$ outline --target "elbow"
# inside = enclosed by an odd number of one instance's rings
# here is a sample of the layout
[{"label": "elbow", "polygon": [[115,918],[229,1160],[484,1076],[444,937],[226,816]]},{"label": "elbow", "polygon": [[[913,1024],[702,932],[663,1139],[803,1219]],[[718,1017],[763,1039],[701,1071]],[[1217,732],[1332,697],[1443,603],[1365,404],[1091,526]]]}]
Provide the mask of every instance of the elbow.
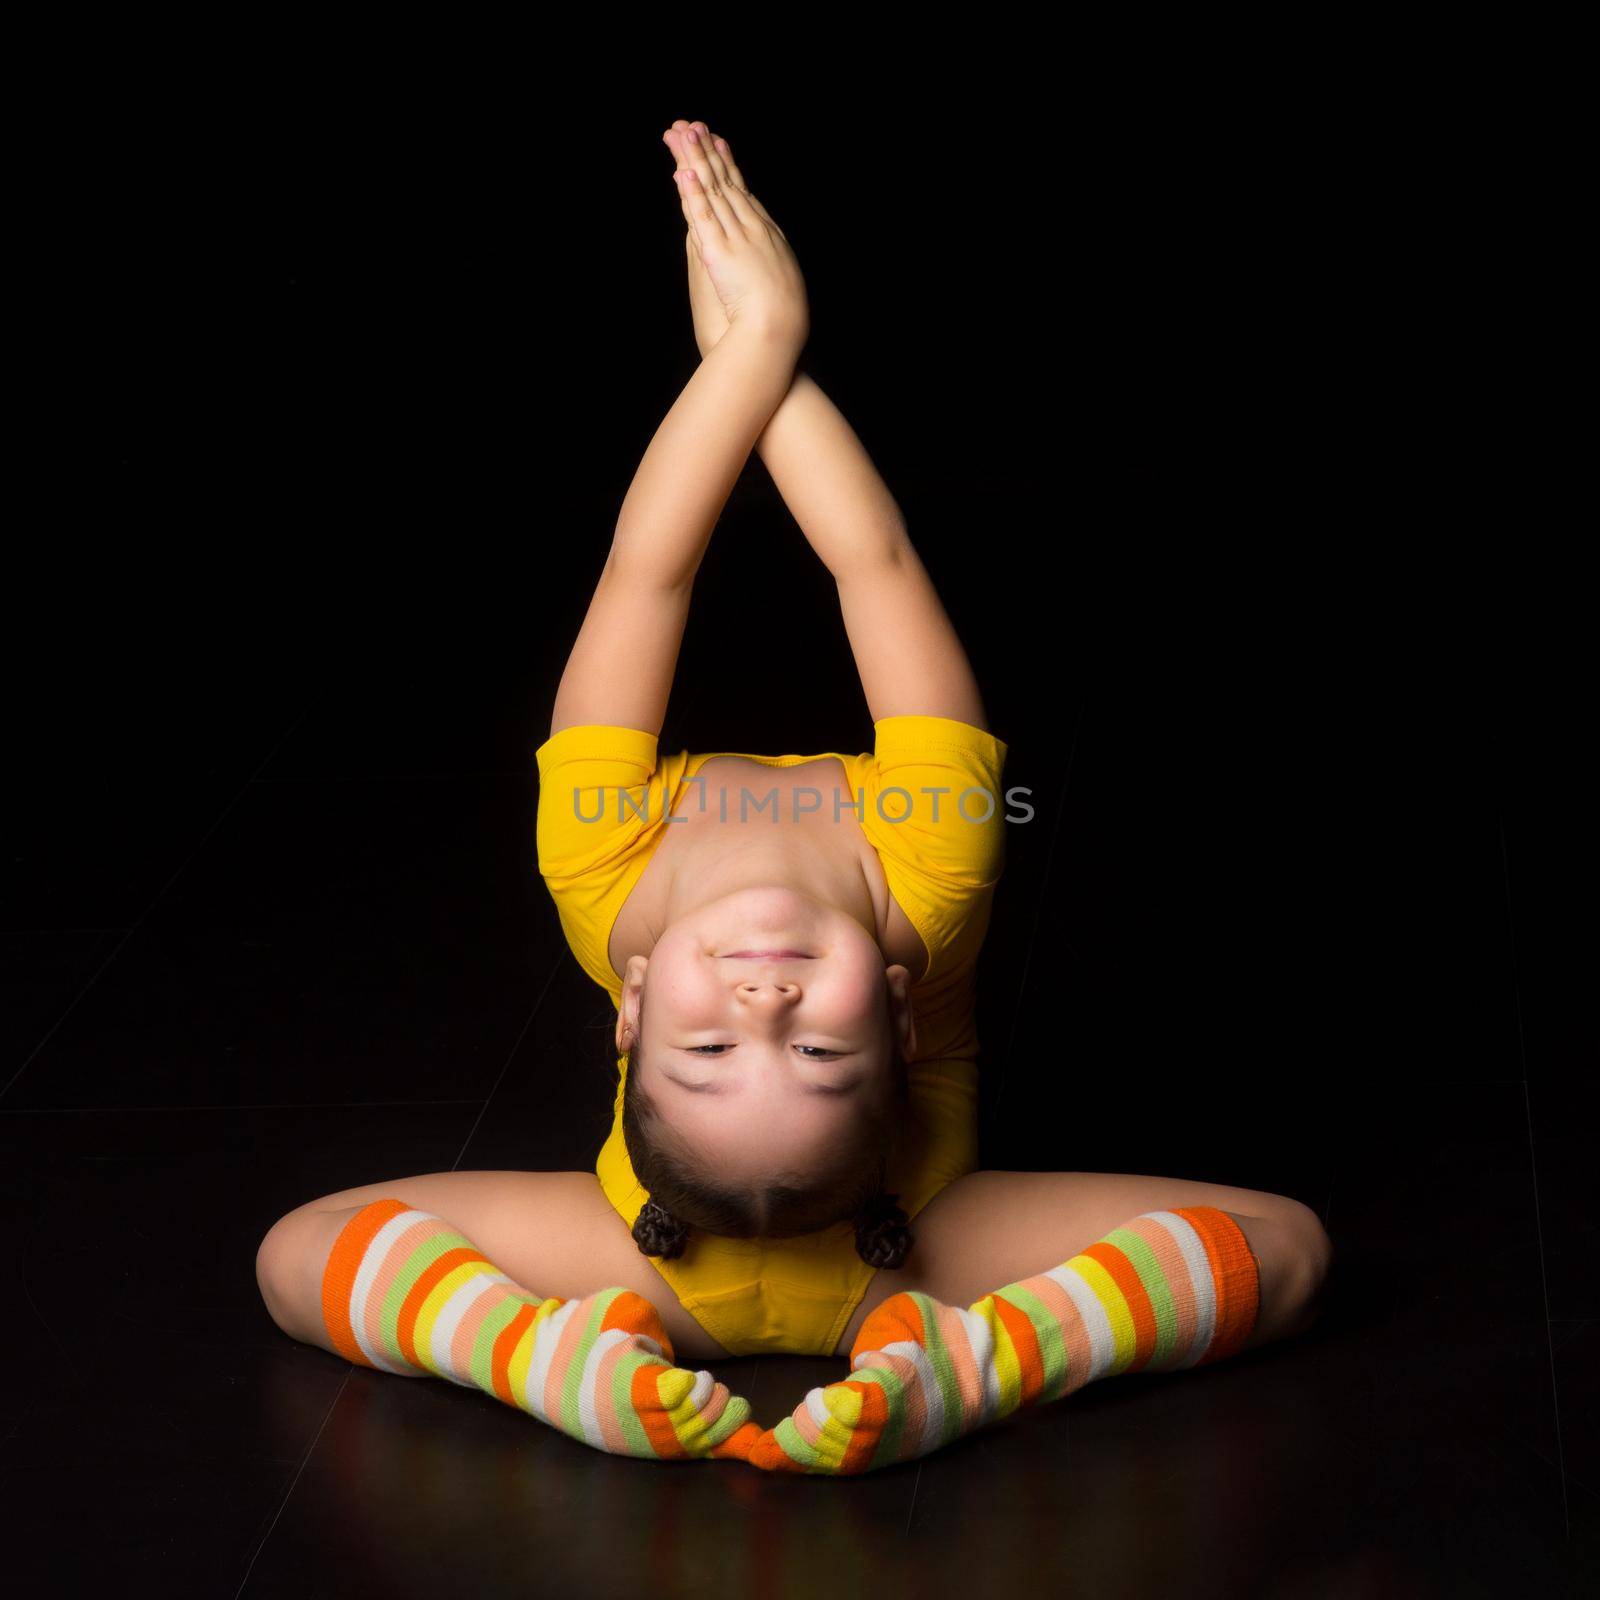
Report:
[{"label": "elbow", "polygon": [[608,588],[658,595],[685,594],[692,588],[696,569],[661,562],[657,553],[647,553],[615,539],[607,554],[596,590]]},{"label": "elbow", "polygon": [[894,523],[868,529],[848,543],[845,550],[830,567],[833,575],[841,585],[853,579],[873,579],[886,575],[897,575],[916,568],[921,564],[904,523]]}]

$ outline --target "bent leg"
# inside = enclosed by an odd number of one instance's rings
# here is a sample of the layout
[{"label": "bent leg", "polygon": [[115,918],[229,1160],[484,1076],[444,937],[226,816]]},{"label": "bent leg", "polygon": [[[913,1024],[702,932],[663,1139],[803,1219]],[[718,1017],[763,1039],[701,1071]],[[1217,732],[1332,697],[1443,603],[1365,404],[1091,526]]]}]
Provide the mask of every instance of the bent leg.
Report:
[{"label": "bent leg", "polygon": [[912,1222],[915,1244],[901,1271],[877,1273],[840,1342],[837,1352],[848,1356],[869,1314],[900,1291],[920,1291],[946,1304],[967,1306],[997,1285],[1015,1282],[1064,1261],[1132,1217],[1158,1210],[1206,1205],[1229,1214],[1246,1236],[1260,1272],[1260,1309],[1245,1350],[1304,1330],[1316,1316],[1332,1257],[1331,1245],[1317,1215],[1302,1203],[1283,1195],[1197,1181],[1128,1174],[980,1171],[958,1179],[934,1197]]},{"label": "bent leg", "polygon": [[[748,1459],[766,1470],[834,1474],[865,1472],[923,1455],[1023,1407],[1064,1398],[1091,1381],[1125,1372],[1178,1370],[1217,1361],[1305,1325],[1332,1255],[1317,1218],[1297,1201],[1260,1192],[1115,1175],[988,1173],[970,1175],[945,1191],[920,1214],[914,1271],[900,1271],[867,1302],[850,1350],[852,1377],[812,1391],[790,1417],[758,1438]],[[1005,1276],[1014,1280],[986,1294],[970,1286]],[[1107,1214],[1119,1217],[1097,1238],[1073,1232],[1099,1227]],[[1218,1199],[1249,1208],[1238,1212],[1221,1209]]]},{"label": "bent leg", "polygon": [[352,1211],[379,1198],[398,1197],[417,1209],[446,1218],[515,1281],[561,1299],[573,1299],[610,1284],[628,1288],[655,1304],[675,1350],[688,1360],[724,1359],[727,1353],[679,1303],[673,1290],[635,1243],[625,1222],[610,1204],[593,1172],[535,1172],[485,1170],[430,1173],[344,1189],[304,1204],[280,1219],[263,1239],[257,1255],[258,1284],[274,1321],[294,1338],[332,1350],[321,1321],[321,1271],[346,1216],[331,1224],[327,1214]]},{"label": "bent leg", "polygon": [[598,1449],[646,1459],[744,1458],[758,1429],[749,1420],[749,1406],[706,1372],[675,1367],[672,1343],[652,1302],[626,1286],[614,1285],[577,1297],[560,1297],[518,1283],[451,1222],[415,1203],[416,1186],[401,1182],[412,1198],[389,1194],[334,1209],[303,1208],[275,1224],[258,1253],[258,1274],[269,1308],[285,1329],[354,1363],[401,1375],[433,1375],[485,1392]]}]

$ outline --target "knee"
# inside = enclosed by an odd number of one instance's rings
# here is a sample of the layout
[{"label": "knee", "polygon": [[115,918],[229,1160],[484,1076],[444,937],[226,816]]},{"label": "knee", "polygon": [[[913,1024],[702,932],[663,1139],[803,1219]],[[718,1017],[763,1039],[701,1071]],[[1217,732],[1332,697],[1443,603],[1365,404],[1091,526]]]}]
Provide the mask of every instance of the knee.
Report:
[{"label": "knee", "polygon": [[303,1206],[280,1217],[260,1240],[255,1263],[257,1286],[270,1317],[283,1331],[304,1342],[315,1342],[315,1332],[321,1328],[321,1260],[318,1256],[319,1247],[326,1254],[327,1214]]},{"label": "knee", "polygon": [[278,1326],[288,1331],[287,1322],[290,1282],[290,1259],[292,1254],[293,1212],[274,1223],[261,1240],[256,1253],[255,1268],[258,1290],[269,1313]]},{"label": "knee", "polygon": [[1282,1281],[1277,1288],[1278,1314],[1281,1322],[1278,1337],[1291,1336],[1306,1331],[1320,1316],[1334,1255],[1332,1242],[1317,1213],[1305,1204],[1287,1199],[1277,1219],[1282,1230],[1280,1269]]}]

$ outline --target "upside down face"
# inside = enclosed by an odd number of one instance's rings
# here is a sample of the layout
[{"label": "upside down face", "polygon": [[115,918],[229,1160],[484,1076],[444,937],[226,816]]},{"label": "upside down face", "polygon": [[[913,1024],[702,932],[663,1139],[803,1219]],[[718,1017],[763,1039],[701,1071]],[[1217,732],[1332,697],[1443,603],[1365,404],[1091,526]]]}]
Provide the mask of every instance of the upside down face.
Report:
[{"label": "upside down face", "polygon": [[888,1092],[896,1050],[913,1048],[909,999],[910,975],[902,965],[889,966],[871,933],[852,917],[808,895],[777,887],[741,890],[699,908],[665,928],[649,955],[628,961],[616,1040],[643,1067],[640,1081],[663,1119],[729,1182],[812,1182],[832,1164],[860,1110]]}]

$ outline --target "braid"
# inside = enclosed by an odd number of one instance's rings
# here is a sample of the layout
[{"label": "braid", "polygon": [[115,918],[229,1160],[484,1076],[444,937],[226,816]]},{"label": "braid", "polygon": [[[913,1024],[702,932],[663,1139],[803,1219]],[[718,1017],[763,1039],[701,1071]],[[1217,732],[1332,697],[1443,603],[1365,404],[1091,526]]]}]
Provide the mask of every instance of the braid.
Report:
[{"label": "braid", "polygon": [[643,1206],[632,1228],[632,1238],[646,1256],[675,1259],[684,1253],[690,1232],[689,1226],[651,1199]]},{"label": "braid", "polygon": [[894,1270],[901,1267],[914,1242],[907,1215],[897,1203],[898,1195],[880,1191],[861,1208],[855,1218],[856,1247],[859,1256],[875,1268]]}]

